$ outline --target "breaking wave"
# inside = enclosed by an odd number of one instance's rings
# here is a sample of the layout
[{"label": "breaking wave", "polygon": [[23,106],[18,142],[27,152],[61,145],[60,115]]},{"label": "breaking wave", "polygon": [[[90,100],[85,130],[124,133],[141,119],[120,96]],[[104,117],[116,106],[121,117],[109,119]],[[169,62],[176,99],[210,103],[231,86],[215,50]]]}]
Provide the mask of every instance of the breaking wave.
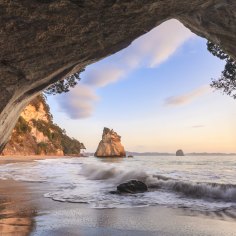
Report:
[{"label": "breaking wave", "polygon": [[158,190],[175,192],[176,193],[181,194],[187,197],[198,198],[219,200],[229,202],[236,202],[236,185],[228,184],[213,183],[197,182],[189,182],[183,181],[176,179],[171,178],[161,175],[149,174],[144,171],[140,170],[128,170],[120,169],[115,167],[89,164],[89,165],[84,164],[82,168],[80,174],[81,174],[92,180],[105,180],[111,182],[115,184],[119,184],[132,179],[136,179],[143,182],[147,184],[149,191],[158,191]]},{"label": "breaking wave", "polygon": [[[142,157],[132,158],[111,162],[110,160],[106,162],[102,160],[94,158],[85,158],[41,160],[40,161],[25,163],[13,163],[0,166],[0,179],[12,179],[20,181],[32,182],[37,185],[41,185],[45,187],[45,191],[44,196],[56,201],[80,203],[85,203],[94,208],[124,208],[146,206],[162,205],[173,207],[187,208],[205,211],[218,211],[224,209],[236,209],[236,180],[235,176],[236,170],[235,161],[235,157],[220,158],[216,157],[203,157],[180,159],[173,157],[163,156],[165,157]],[[132,179],[136,179],[147,184],[149,191],[143,193],[123,195],[121,194],[110,194],[110,192],[115,190],[118,185]]]},{"label": "breaking wave", "polygon": [[177,180],[159,180],[158,182],[149,186],[151,188],[156,188],[163,189],[176,192],[179,193],[186,195],[185,196],[197,198],[206,198],[218,200],[222,200],[228,202],[236,202],[236,185],[225,184],[213,183],[201,183],[185,182]]},{"label": "breaking wave", "polygon": [[90,165],[84,164],[81,169],[80,174],[85,175],[88,179],[93,180],[107,180],[115,184],[119,184],[131,179],[136,179],[143,182],[147,183],[152,182],[153,177],[149,175],[144,171],[140,170],[126,170],[120,169],[116,167],[104,165],[88,164]]}]

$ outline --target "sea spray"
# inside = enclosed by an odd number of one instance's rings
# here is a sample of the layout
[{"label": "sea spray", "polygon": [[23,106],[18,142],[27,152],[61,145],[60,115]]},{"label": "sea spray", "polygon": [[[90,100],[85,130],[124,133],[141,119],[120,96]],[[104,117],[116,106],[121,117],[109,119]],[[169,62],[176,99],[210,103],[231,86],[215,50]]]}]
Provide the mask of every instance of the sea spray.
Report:
[{"label": "sea spray", "polygon": [[236,202],[236,185],[229,184],[209,183],[201,182],[203,183],[186,182],[161,175],[152,175],[148,174],[144,171],[140,170],[127,170],[115,167],[110,165],[104,164],[83,164],[80,173],[92,180],[106,180],[115,184],[118,184],[134,179],[144,182],[152,191],[162,190],[171,191],[178,193],[183,194],[187,197],[212,199],[221,200],[229,202]]},{"label": "sea spray", "polygon": [[148,183],[153,183],[151,182],[156,180],[152,176],[147,174],[146,172],[139,169],[133,170],[135,169],[129,169],[114,167],[113,165],[103,164],[83,164],[80,173],[81,174],[92,180],[106,180],[115,184],[119,184],[132,179],[136,179],[143,182]]},{"label": "sea spray", "polygon": [[[52,199],[56,201],[79,203],[87,203],[89,207],[98,208],[122,208],[146,206],[163,205],[170,207],[181,207],[205,211],[218,211],[224,209],[235,209],[236,205],[235,194],[236,190],[236,172],[235,157],[184,157],[180,159],[176,159],[176,157],[165,156],[159,157],[140,157],[119,159],[111,160],[91,158],[81,158],[63,159],[43,160],[27,163],[14,163],[0,166],[0,178],[5,179],[9,178],[21,181],[34,182],[36,186],[41,185],[45,186],[44,196]],[[110,191],[116,190],[118,185],[131,179],[136,179],[146,183],[148,187],[149,191],[144,193],[130,194],[124,195],[110,194]]]}]

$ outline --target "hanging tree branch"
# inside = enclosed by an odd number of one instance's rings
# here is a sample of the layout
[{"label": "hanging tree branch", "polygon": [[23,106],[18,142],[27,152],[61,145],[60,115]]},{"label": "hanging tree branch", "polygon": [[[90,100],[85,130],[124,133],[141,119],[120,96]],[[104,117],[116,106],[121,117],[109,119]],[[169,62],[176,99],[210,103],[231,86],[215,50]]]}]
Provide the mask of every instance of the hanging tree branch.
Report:
[{"label": "hanging tree branch", "polygon": [[217,90],[221,90],[223,93],[228,95],[236,99],[236,62],[217,45],[213,44],[213,43],[208,41],[207,43],[207,47],[210,52],[215,56],[221,59],[221,60],[225,60],[226,62],[224,69],[221,74],[220,78],[216,79],[212,79],[212,83],[209,85],[213,88]]},{"label": "hanging tree branch", "polygon": [[49,95],[54,95],[69,92],[71,88],[75,87],[81,79],[80,76],[80,72],[81,74],[84,70],[84,69],[80,71],[71,75],[66,78],[56,82],[48,87],[48,88],[44,90],[44,94]]}]

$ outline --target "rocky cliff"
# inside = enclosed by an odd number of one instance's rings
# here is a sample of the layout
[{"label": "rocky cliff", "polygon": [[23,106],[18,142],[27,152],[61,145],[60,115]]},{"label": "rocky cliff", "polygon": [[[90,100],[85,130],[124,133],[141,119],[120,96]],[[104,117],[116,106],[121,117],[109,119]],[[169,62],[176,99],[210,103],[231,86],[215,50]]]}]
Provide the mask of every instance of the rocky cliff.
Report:
[{"label": "rocky cliff", "polygon": [[230,0],[154,0],[147,0],[143,1],[137,0],[130,1],[106,0],[33,0],[20,0],[8,1],[0,1],[0,75],[0,89],[1,93],[0,100],[0,149],[3,149],[22,110],[32,98],[51,84],[69,75],[79,71],[88,65],[98,60],[114,53],[126,47],[134,40],[165,21],[173,18],[177,19],[195,33],[219,45],[230,55],[235,59],[236,55],[235,43],[236,39],[236,0]]},{"label": "rocky cliff", "polygon": [[83,144],[76,140],[71,138],[66,135],[65,130],[62,130],[60,127],[53,123],[52,118],[49,107],[47,104],[42,94],[33,100],[23,111],[12,133],[10,140],[7,144],[3,152],[3,155],[66,155],[73,154],[80,155],[80,150],[85,148]]},{"label": "rocky cliff", "polygon": [[125,157],[126,155],[124,148],[121,143],[121,136],[120,136],[115,132],[114,131],[109,129],[110,128],[104,128],[103,132],[102,139],[99,144],[97,150],[94,155],[94,156],[99,157]]}]

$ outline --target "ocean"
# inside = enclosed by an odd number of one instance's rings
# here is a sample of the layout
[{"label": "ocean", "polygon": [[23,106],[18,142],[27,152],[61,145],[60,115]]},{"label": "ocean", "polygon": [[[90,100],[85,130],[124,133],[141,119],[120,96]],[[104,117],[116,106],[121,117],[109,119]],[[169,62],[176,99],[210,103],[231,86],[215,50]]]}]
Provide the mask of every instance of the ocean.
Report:
[{"label": "ocean", "polygon": [[[201,211],[218,211],[230,209],[236,209],[236,156],[186,156],[182,157],[170,156],[140,156],[132,158],[111,158],[101,159],[92,157],[82,158],[65,158],[38,160],[33,162],[13,163],[0,165],[0,179],[12,179],[21,181],[34,183],[38,185],[42,184],[47,184],[50,190],[44,193],[44,198],[49,198],[55,201],[86,204],[91,208],[125,208],[146,207],[158,205],[166,206],[172,208],[186,208]],[[132,179],[136,179],[145,182],[149,188],[148,192],[135,194],[122,194],[124,195],[111,194],[110,191],[116,190],[117,185]]]}]

